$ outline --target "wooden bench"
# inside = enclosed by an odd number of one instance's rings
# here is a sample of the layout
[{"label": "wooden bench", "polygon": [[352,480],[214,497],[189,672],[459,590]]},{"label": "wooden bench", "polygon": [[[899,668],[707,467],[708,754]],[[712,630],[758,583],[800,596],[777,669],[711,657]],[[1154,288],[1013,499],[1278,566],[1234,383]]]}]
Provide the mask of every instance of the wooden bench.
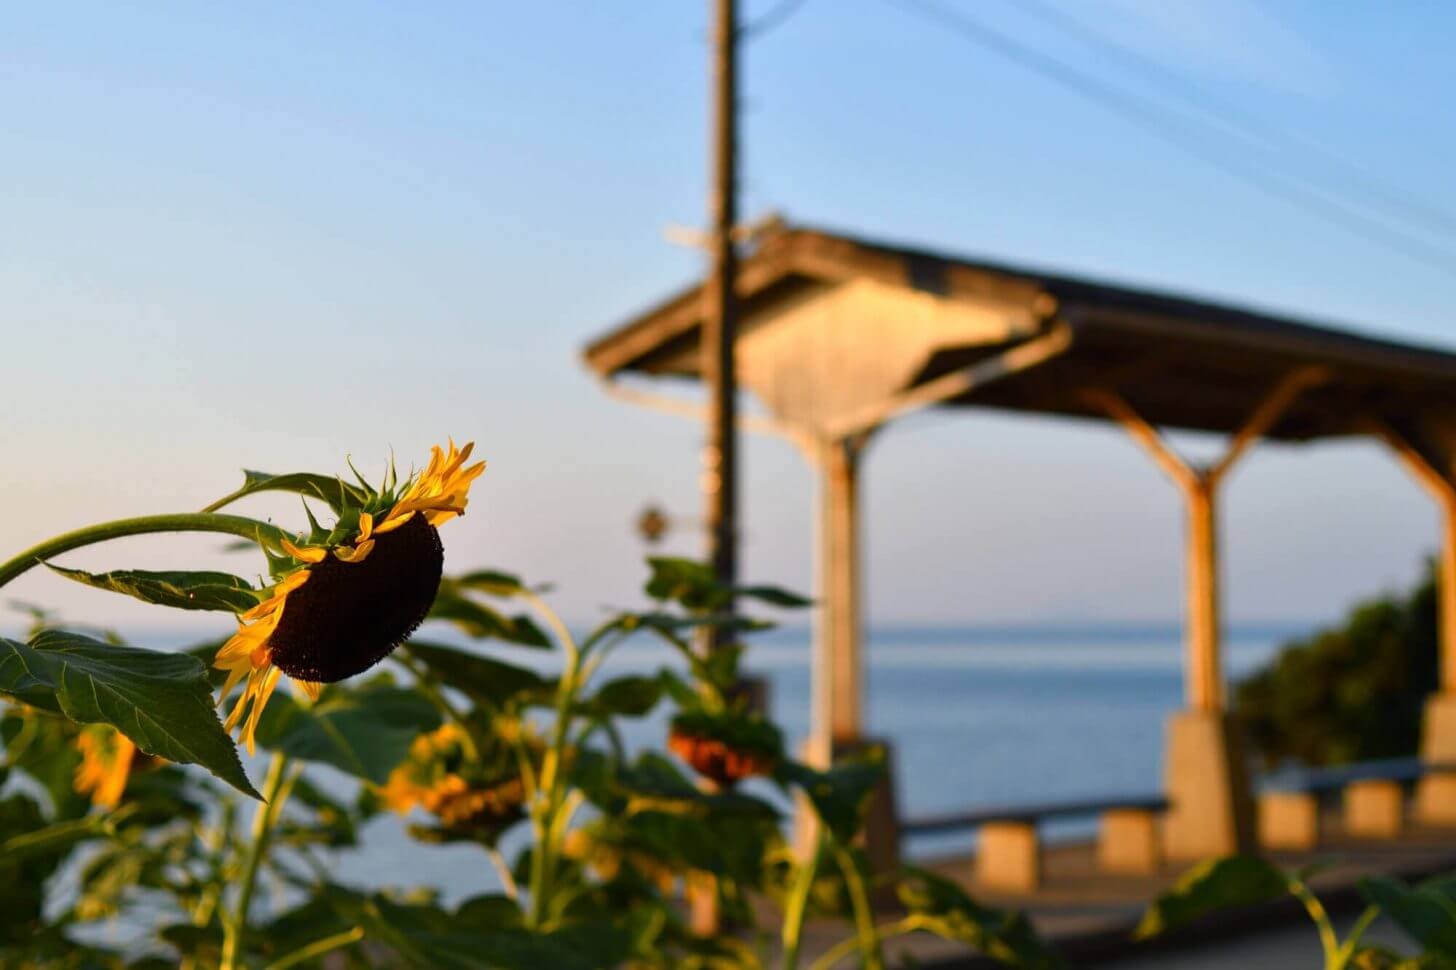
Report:
[{"label": "wooden bench", "polygon": [[1456,798],[1456,765],[1426,761],[1414,757],[1371,761],[1325,768],[1299,769],[1273,773],[1260,781],[1258,803],[1259,842],[1264,848],[1303,851],[1315,849],[1321,841],[1321,805],[1339,796],[1342,800],[1344,834],[1362,838],[1392,838],[1400,834],[1406,819],[1406,790],[1419,782],[1422,786],[1422,820],[1440,822],[1443,810],[1448,820],[1456,810],[1456,805],[1447,805],[1446,798]]},{"label": "wooden bench", "polygon": [[1164,796],[1130,798],[1109,798],[1011,806],[922,818],[901,824],[902,833],[909,836],[978,829],[976,871],[977,881],[987,888],[1017,892],[1032,892],[1042,884],[1042,848],[1038,827],[1044,820],[1101,817],[1098,845],[1099,866],[1106,871],[1124,873],[1155,873],[1161,864],[1158,818],[1169,806]]}]

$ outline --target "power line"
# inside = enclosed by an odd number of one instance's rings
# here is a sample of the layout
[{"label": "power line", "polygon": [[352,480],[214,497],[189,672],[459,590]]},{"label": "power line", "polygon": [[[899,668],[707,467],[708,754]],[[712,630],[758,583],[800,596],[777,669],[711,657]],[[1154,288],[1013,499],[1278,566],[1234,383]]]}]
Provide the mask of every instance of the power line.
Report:
[{"label": "power line", "polygon": [[780,27],[795,15],[805,4],[807,0],[782,0],[777,5],[753,20],[740,26],[738,30],[738,36],[741,42],[756,40]]},{"label": "power line", "polygon": [[1406,219],[1424,224],[1429,231],[1456,233],[1456,214],[1401,192],[1373,177],[1359,165],[1306,139],[1291,136],[1284,130],[1237,111],[1211,97],[1198,85],[1154,59],[1103,36],[1075,17],[1041,0],[1016,0],[1015,9],[1032,15],[1075,37],[1079,42],[1127,68],[1156,82],[1165,93],[1175,96],[1218,123],[1245,138],[1277,152],[1301,152],[1316,156],[1327,165],[1340,170],[1347,186],[1352,186],[1387,205],[1404,211]]},{"label": "power line", "polygon": [[1139,97],[1028,46],[961,13],[953,13],[926,0],[884,0],[890,4],[949,29],[968,40],[1105,107],[1153,135],[1207,163],[1333,223],[1443,271],[1456,275],[1456,259],[1445,249],[1373,217],[1294,178],[1266,170],[1267,166],[1210,154],[1208,141],[1155,103]]}]

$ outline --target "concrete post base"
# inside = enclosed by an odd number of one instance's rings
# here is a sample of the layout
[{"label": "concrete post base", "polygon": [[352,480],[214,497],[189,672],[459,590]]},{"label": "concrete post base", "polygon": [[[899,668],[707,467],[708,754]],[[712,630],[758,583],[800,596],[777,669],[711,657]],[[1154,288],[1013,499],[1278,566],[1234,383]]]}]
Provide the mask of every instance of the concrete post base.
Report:
[{"label": "concrete post base", "polygon": [[1165,766],[1166,792],[1171,805],[1164,823],[1164,854],[1169,860],[1188,861],[1254,851],[1256,847],[1254,815],[1244,751],[1237,728],[1225,713],[1188,710],[1174,714],[1167,726],[1168,743]]},{"label": "concrete post base", "polygon": [[1258,821],[1259,841],[1262,848],[1272,850],[1310,851],[1318,847],[1320,836],[1320,810],[1316,795],[1304,792],[1267,792],[1258,799]]},{"label": "concrete post base", "polygon": [[1438,827],[1456,827],[1456,772],[1440,771],[1427,776],[1417,783],[1415,801],[1416,818],[1423,824]]},{"label": "concrete post base", "polygon": [[[860,844],[865,849],[873,874],[889,873],[899,867],[900,854],[895,765],[893,749],[887,741],[866,738],[849,741],[843,740],[834,742],[828,756],[814,749],[812,741],[805,743],[802,756],[809,765],[823,765],[869,747],[881,747],[885,753],[885,773],[870,800]],[[794,845],[801,859],[811,851],[817,837],[816,820],[809,805],[800,804],[796,813]]]},{"label": "concrete post base", "polygon": [[1404,819],[1404,797],[1399,783],[1372,779],[1352,782],[1346,786],[1344,793],[1344,822],[1346,835],[1370,838],[1394,838],[1400,834]]},{"label": "concrete post base", "polygon": [[1427,698],[1424,716],[1421,756],[1427,761],[1449,763],[1456,766],[1456,693],[1436,693]]},{"label": "concrete post base", "polygon": [[1161,863],[1158,813],[1144,809],[1113,809],[1103,813],[1098,841],[1098,866],[1104,872],[1134,874],[1152,874],[1157,872]]},{"label": "concrete post base", "polygon": [[1035,891],[1041,883],[1041,858],[1038,837],[1034,823],[1014,821],[988,822],[980,827],[975,866],[977,882],[984,888],[1012,892],[1029,893]]}]

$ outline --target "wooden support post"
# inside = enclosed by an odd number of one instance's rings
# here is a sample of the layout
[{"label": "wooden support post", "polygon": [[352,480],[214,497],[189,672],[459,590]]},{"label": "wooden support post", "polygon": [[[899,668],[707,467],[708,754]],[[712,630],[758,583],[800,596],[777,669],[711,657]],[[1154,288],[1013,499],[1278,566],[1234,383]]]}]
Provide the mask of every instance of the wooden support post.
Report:
[{"label": "wooden support post", "polygon": [[861,599],[858,499],[859,458],[865,440],[859,436],[847,439],[833,439],[820,443],[816,458],[821,483],[817,518],[819,606],[814,650],[810,750],[817,767],[828,767],[835,743],[859,742],[863,729],[863,666],[861,634]]},{"label": "wooden support post", "polygon": [[1442,694],[1456,695],[1456,482],[1437,468],[1438,464],[1393,428],[1383,422],[1370,419],[1367,423],[1371,431],[1383,440],[1395,453],[1409,473],[1422,485],[1437,503],[1442,513],[1442,545],[1437,579],[1439,638],[1439,689]]},{"label": "wooden support post", "polygon": [[[1367,420],[1367,427],[1393,450],[1409,472],[1434,498],[1442,513],[1442,545],[1437,579],[1439,639],[1437,692],[1426,700],[1420,755],[1431,762],[1456,763],[1456,470],[1449,448],[1428,440],[1423,448],[1380,420]],[[1456,826],[1456,773],[1437,771],[1421,779],[1416,786],[1415,814],[1424,824]]]},{"label": "wooden support post", "polygon": [[[847,437],[823,439],[809,453],[819,476],[819,499],[816,517],[817,547],[817,608],[813,655],[810,735],[802,753],[806,763],[823,770],[836,760],[871,746],[884,749],[886,771],[867,808],[863,844],[874,873],[891,872],[899,863],[899,840],[893,750],[886,742],[865,738],[863,709],[865,690],[861,615],[861,560],[859,516],[859,468],[869,431]],[[801,852],[811,851],[817,833],[807,805],[800,805],[795,841]]]},{"label": "wooden support post", "polygon": [[1196,476],[1185,489],[1188,524],[1187,560],[1187,606],[1188,616],[1185,691],[1188,707],[1195,711],[1216,712],[1223,708],[1220,646],[1221,642],[1216,503],[1215,483],[1202,476]]},{"label": "wooden support post", "polygon": [[1221,648],[1217,506],[1218,489],[1239,458],[1280,419],[1301,391],[1327,378],[1327,370],[1304,367],[1285,376],[1259,404],[1243,427],[1234,435],[1221,458],[1210,466],[1198,468],[1182,458],[1122,397],[1107,388],[1084,392],[1086,399],[1118,421],[1183,493],[1187,515],[1187,588],[1185,692],[1188,709],[1171,720],[1165,769],[1171,806],[1165,825],[1166,854],[1172,859],[1189,859],[1247,851],[1255,845],[1254,814],[1240,738],[1225,714]]}]

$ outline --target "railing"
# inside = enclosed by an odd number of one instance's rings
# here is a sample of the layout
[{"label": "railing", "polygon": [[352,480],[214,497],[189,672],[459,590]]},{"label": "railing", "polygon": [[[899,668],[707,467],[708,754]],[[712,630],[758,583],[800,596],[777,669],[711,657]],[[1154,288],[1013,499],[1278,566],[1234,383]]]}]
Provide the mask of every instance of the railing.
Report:
[{"label": "railing", "polygon": [[1260,792],[1302,792],[1318,794],[1342,790],[1353,782],[1368,781],[1384,781],[1401,784],[1411,784],[1430,774],[1456,772],[1456,763],[1427,761],[1417,757],[1407,757],[1360,762],[1330,767],[1285,769],[1273,772],[1260,779],[1258,786]]},{"label": "railing", "polygon": [[[1406,791],[1419,783],[1416,817],[1437,824],[1456,824],[1456,762],[1397,757],[1326,768],[1289,769],[1268,774],[1257,783],[1259,844],[1268,849],[1308,851],[1318,847],[1327,824],[1321,804],[1337,793],[1343,800],[1343,835],[1358,838],[1395,838],[1406,824]],[[901,822],[900,834],[911,837],[979,829],[976,865],[981,883],[996,888],[1027,892],[1039,887],[1042,877],[1042,846],[1038,825],[1049,820],[1101,817],[1097,854],[1101,869],[1124,873],[1150,873],[1162,865],[1157,819],[1170,805],[1162,794],[1128,797],[1109,797],[1019,804],[924,816]]]},{"label": "railing", "polygon": [[973,829],[990,823],[1005,822],[1035,823],[1044,820],[1099,816],[1106,812],[1116,810],[1138,810],[1152,812],[1163,812],[1168,808],[1168,800],[1159,794],[1140,797],[1120,798],[1105,798],[1037,803],[981,809],[964,812],[925,816],[902,823],[900,827],[901,834],[914,836]]}]

